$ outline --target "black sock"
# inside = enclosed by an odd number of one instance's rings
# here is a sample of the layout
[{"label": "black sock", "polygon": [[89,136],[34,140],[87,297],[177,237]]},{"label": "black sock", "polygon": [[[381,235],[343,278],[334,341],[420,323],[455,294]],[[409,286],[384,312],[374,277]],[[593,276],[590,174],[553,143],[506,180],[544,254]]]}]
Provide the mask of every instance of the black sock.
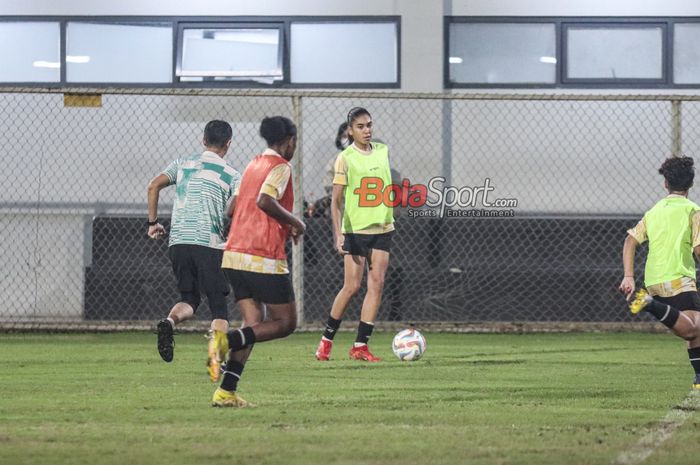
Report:
[{"label": "black sock", "polygon": [[690,363],[694,370],[696,377],[696,381],[700,375],[700,347],[695,347],[697,348],[692,348],[688,349],[688,354]]},{"label": "black sock", "polygon": [[226,391],[235,392],[244,368],[243,364],[237,361],[230,360],[226,362],[223,378],[220,388],[226,390]]},{"label": "black sock", "polygon": [[643,309],[650,313],[655,317],[663,324],[669,328],[673,327],[677,321],[680,315],[680,311],[670,306],[654,299]]},{"label": "black sock", "polygon": [[375,325],[361,321],[360,322],[358,328],[357,337],[355,342],[359,344],[367,344],[372,333]]},{"label": "black sock", "polygon": [[342,320],[336,319],[329,315],[323,335],[327,340],[333,340],[336,333],[340,325]]},{"label": "black sock", "polygon": [[236,351],[255,343],[255,334],[252,327],[245,327],[243,328],[229,331],[227,335],[229,343],[229,350]]}]

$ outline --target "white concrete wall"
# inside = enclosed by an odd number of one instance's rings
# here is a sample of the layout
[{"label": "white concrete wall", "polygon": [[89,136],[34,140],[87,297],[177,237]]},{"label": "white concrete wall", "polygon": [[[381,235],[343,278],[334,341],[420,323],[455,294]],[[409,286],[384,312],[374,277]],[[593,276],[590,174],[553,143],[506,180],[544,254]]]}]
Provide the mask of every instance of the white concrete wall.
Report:
[{"label": "white concrete wall", "polygon": [[165,2],[158,0],[123,0],[116,2],[112,0],[4,0],[0,5],[0,14],[6,15],[215,15],[386,15],[414,11],[438,13],[443,7],[447,15],[486,16],[690,16],[700,15],[700,4],[692,0],[649,0],[645,1],[629,0],[478,0],[358,0],[351,2],[344,0],[266,0],[257,2],[237,0],[209,0],[202,2],[191,0],[172,0]]},{"label": "white concrete wall", "polygon": [[0,308],[0,319],[9,321],[23,319],[64,319],[79,318],[83,311],[84,279],[84,229],[87,219],[81,215],[50,214],[35,215],[3,213],[0,216],[0,257],[2,264],[0,275],[0,298],[4,303]]}]

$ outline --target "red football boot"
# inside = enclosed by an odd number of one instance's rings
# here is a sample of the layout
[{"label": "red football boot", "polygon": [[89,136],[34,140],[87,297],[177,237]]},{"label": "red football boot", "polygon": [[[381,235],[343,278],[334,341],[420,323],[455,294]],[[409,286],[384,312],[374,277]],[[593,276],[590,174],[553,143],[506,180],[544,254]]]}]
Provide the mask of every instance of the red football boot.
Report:
[{"label": "red football boot", "polygon": [[371,362],[377,362],[381,361],[381,358],[375,356],[369,351],[368,346],[365,344],[360,346],[354,346],[350,349],[349,353],[350,359],[361,360]]},{"label": "red football boot", "polygon": [[315,354],[316,359],[320,361],[328,361],[330,358],[330,354],[332,347],[333,341],[322,337],[319,343],[317,350]]}]

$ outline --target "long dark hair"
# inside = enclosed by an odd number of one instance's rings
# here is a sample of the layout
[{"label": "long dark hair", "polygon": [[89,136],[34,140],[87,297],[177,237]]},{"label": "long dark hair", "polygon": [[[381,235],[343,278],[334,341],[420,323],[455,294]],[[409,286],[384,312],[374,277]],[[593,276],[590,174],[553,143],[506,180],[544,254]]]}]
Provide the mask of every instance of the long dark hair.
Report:
[{"label": "long dark hair", "polygon": [[348,133],[348,122],[343,122],[338,128],[337,134],[335,140],[335,145],[338,150],[344,150],[347,146],[343,144],[343,138],[348,139],[348,145],[352,144],[353,140],[351,136]]}]

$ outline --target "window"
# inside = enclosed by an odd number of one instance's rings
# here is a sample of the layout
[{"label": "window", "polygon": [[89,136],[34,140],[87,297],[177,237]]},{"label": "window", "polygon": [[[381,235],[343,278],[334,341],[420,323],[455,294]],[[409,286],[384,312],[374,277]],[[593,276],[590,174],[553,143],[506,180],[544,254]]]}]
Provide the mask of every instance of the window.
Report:
[{"label": "window", "polygon": [[612,25],[606,24],[584,25],[566,24],[564,34],[566,45],[566,65],[563,80],[573,82],[584,82],[588,80],[596,80],[600,82],[613,82],[623,80],[641,80],[661,82],[664,78],[664,40],[665,31],[663,26],[651,24],[647,25],[637,24]]},{"label": "window", "polygon": [[168,83],[172,81],[172,27],[170,23],[159,24],[155,23],[122,24],[70,22],[67,24],[66,41],[66,59],[67,71],[66,80],[70,83]]},{"label": "window", "polygon": [[501,17],[448,17],[445,21],[444,83],[447,88],[493,88],[546,87],[577,88],[645,88],[700,87],[700,22],[695,18],[665,18]]},{"label": "window", "polygon": [[507,84],[511,83],[528,84],[556,84],[556,28],[554,24],[518,23],[457,23],[449,26],[449,48],[448,61],[450,82],[455,83],[484,84]]},{"label": "window", "polygon": [[[313,23],[291,22],[291,82],[299,84],[335,84],[398,85],[398,24],[394,22],[345,22]],[[350,66],[348,56],[353,53],[362,54],[364,66]]]},{"label": "window", "polygon": [[[306,17],[206,17],[136,16],[86,17],[54,16],[25,18],[0,16],[0,86],[13,86],[19,83],[34,84],[55,83],[63,87],[106,87],[117,85],[148,87],[377,87],[394,88],[400,86],[400,18],[396,16]],[[348,55],[353,48],[365,58],[365,66],[350,68]]]},{"label": "window", "polygon": [[249,26],[251,27],[218,25],[214,27],[181,26],[179,35],[179,51],[176,75],[183,81],[224,80],[254,80],[265,83],[272,83],[283,79],[282,52],[282,38],[281,25],[263,27]]},{"label": "window", "polygon": [[673,62],[674,84],[700,84],[700,23],[680,23],[674,25],[673,58]]},{"label": "window", "polygon": [[33,82],[60,82],[60,24],[56,22],[0,22],[0,82],[12,83]]}]

